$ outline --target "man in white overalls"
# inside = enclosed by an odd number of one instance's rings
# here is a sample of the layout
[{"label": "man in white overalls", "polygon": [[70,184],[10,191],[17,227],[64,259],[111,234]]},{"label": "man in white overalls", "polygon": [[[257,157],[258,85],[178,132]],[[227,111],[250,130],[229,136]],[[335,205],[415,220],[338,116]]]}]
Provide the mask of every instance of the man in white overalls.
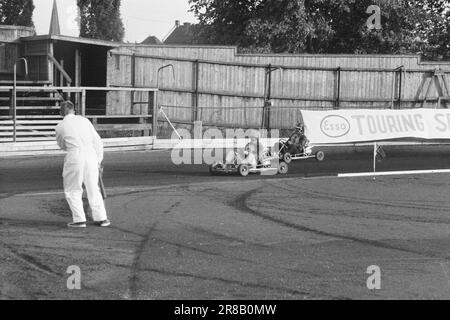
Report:
[{"label": "man in white overalls", "polygon": [[99,186],[99,169],[103,160],[103,144],[101,139],[91,122],[87,119],[83,117],[75,115],[74,106],[72,102],[68,101],[61,104],[61,114],[65,119],[56,127],[56,137],[58,145],[61,149],[67,152],[65,159],[63,174],[65,196],[73,215],[73,222],[68,224],[69,227],[76,228],[86,228],[86,217],[83,206],[82,197],[84,184],[85,186],[94,221],[101,227],[107,227],[111,224],[108,219],[103,199]]}]

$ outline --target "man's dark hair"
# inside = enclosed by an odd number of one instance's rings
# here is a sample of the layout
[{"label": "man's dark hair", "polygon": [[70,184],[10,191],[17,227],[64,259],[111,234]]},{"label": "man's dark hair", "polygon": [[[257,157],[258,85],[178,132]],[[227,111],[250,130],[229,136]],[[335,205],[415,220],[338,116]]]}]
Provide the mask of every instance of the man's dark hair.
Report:
[{"label": "man's dark hair", "polygon": [[62,117],[63,116],[67,115],[69,111],[75,111],[75,107],[73,103],[70,101],[63,101],[60,108],[61,112]]}]

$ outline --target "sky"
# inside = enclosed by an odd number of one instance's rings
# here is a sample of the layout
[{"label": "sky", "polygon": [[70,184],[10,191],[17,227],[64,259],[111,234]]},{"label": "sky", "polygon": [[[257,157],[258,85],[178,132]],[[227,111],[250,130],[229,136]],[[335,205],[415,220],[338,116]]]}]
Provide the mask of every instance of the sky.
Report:
[{"label": "sky", "polygon": [[[161,40],[168,34],[175,24],[175,20],[179,20],[183,23],[196,21],[193,13],[188,12],[189,8],[188,0],[122,0],[121,15],[126,29],[125,42],[142,42],[147,36],[152,35],[156,36]],[[76,22],[77,14],[76,0],[57,0],[61,32],[63,35],[74,36],[79,36],[79,29]],[[50,19],[52,10],[53,0],[34,0],[35,8],[33,19],[38,34],[47,34],[49,30]]]}]

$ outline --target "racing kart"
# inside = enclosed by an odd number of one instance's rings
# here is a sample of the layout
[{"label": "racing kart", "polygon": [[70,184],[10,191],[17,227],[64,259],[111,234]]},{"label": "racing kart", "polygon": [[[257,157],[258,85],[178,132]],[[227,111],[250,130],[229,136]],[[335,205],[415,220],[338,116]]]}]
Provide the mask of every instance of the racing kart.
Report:
[{"label": "racing kart", "polygon": [[288,147],[287,143],[289,139],[280,139],[279,143],[274,146],[274,150],[277,150],[280,161],[283,161],[289,165],[292,161],[309,159],[313,158],[320,162],[322,162],[325,158],[325,153],[320,150],[313,153],[313,148],[307,143],[304,149],[304,152],[297,154],[292,154],[288,152]]},{"label": "racing kart", "polygon": [[223,174],[235,174],[239,173],[242,177],[246,177],[251,173],[265,173],[280,174],[284,175],[288,173],[289,168],[287,163],[283,161],[280,162],[277,155],[273,155],[270,153],[265,154],[262,160],[258,162],[257,166],[253,167],[248,164],[241,164],[236,160],[231,164],[226,164],[218,162],[215,163],[210,166],[209,170],[212,175]]}]

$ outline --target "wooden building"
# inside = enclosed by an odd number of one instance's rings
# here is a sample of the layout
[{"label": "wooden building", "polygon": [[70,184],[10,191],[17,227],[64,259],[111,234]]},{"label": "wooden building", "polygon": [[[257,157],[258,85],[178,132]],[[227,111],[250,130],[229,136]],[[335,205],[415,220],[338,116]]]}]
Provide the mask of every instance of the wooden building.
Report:
[{"label": "wooden building", "polygon": [[[34,120],[33,132],[23,125],[20,126],[20,136],[37,140],[47,137],[52,138],[53,134],[49,127],[59,121],[58,104],[65,99],[71,99],[75,104],[79,112],[91,118],[99,130],[120,130],[141,131],[147,135],[152,126],[151,121],[156,90],[150,88],[146,89],[140,88],[133,92],[129,86],[125,88],[109,88],[107,83],[108,65],[108,59],[111,49],[121,46],[121,44],[105,41],[65,36],[54,34],[36,36],[33,28],[26,28],[10,26],[0,26],[0,121],[0,141],[8,141],[12,106],[11,92],[13,84],[13,76],[14,64],[17,64],[17,93],[16,106],[17,120],[28,121]],[[127,91],[130,96],[141,95],[145,100],[128,101],[132,105],[139,105],[139,113],[123,112],[114,96],[122,96],[121,91]],[[45,124],[46,131],[40,130],[36,123]],[[18,58],[24,58],[27,64],[27,74],[23,63]]]}]

